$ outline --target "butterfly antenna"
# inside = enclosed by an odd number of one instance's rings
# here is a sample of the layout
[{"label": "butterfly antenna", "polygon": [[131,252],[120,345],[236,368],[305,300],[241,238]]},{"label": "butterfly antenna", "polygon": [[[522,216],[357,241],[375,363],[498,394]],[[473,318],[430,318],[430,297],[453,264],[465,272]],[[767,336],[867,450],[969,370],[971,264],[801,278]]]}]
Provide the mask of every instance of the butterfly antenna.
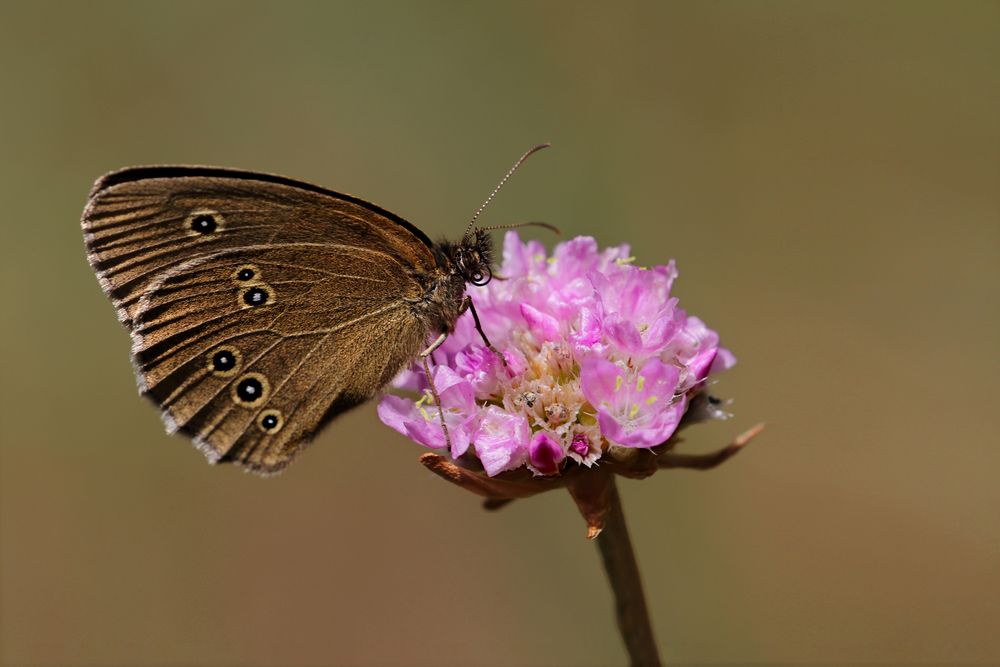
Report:
[{"label": "butterfly antenna", "polygon": [[465,231],[464,237],[468,238],[472,230],[477,219],[504,185],[526,159],[535,153],[552,145],[548,143],[544,143],[535,146],[530,149],[521,156],[507,172],[492,192],[478,209],[470,221]]},{"label": "butterfly antenna", "polygon": [[490,231],[508,229],[512,229],[529,226],[541,227],[549,230],[561,236],[561,232],[558,227],[548,223],[537,221],[528,221],[514,224],[497,225],[479,228],[480,231]]}]

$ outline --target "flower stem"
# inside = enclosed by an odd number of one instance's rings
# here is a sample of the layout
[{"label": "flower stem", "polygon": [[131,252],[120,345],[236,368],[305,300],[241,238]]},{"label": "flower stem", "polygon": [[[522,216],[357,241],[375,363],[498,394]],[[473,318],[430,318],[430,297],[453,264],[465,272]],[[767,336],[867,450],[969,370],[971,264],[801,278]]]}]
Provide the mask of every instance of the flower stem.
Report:
[{"label": "flower stem", "polygon": [[619,495],[613,476],[609,476],[611,495],[610,506],[603,529],[596,538],[606,572],[615,596],[617,624],[633,667],[649,667],[661,665],[651,625],[639,572],[625,520]]}]

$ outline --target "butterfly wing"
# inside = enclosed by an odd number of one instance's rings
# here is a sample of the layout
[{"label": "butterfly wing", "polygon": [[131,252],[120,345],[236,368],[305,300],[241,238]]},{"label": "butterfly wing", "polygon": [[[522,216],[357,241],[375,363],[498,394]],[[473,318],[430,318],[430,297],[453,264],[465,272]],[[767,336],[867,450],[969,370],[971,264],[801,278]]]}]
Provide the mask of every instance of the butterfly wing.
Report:
[{"label": "butterfly wing", "polygon": [[101,283],[114,302],[121,320],[128,325],[144,292],[159,275],[180,263],[227,248],[284,243],[336,243],[383,253],[418,273],[436,270],[431,241],[421,231],[398,216],[358,198],[278,176],[218,168],[161,166],[131,168],[111,173],[99,179],[92,190],[82,223],[89,259]]},{"label": "butterfly wing", "polygon": [[374,395],[426,344],[428,329],[412,308],[423,298],[426,286],[440,274],[429,239],[402,219],[361,200],[285,179],[225,170],[194,168],[143,168],[114,173],[98,182],[83,216],[83,226],[91,263],[133,337],[133,357],[141,390],[160,406],[169,429],[188,433],[211,461],[233,461],[259,472],[273,472],[285,466],[325,421]]}]

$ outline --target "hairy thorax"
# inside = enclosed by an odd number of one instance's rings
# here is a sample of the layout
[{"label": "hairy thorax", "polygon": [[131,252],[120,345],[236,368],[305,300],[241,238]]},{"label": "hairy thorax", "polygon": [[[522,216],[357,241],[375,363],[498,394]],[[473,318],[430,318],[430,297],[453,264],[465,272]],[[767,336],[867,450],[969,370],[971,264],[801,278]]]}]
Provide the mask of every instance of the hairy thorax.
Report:
[{"label": "hairy thorax", "polygon": [[412,304],[415,314],[426,323],[428,329],[440,333],[451,333],[460,314],[465,291],[465,281],[461,275],[442,273],[434,280],[430,282],[422,298]]},{"label": "hairy thorax", "polygon": [[457,242],[443,241],[435,245],[434,251],[438,266],[437,275],[425,282],[427,286],[422,299],[414,305],[416,311],[430,328],[440,333],[451,333],[462,310],[462,306],[465,294],[466,284],[485,285],[492,277],[492,241],[486,231],[477,230]]}]

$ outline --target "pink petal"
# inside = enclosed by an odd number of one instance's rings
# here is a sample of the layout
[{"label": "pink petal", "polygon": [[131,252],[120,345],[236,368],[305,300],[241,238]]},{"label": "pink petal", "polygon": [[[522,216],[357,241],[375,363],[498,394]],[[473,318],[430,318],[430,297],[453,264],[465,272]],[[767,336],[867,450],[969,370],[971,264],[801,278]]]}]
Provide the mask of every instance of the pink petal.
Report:
[{"label": "pink petal", "polygon": [[507,373],[511,377],[516,377],[522,374],[527,370],[528,364],[526,356],[518,349],[514,348],[507,348],[502,351],[506,364]]},{"label": "pink petal", "polygon": [[377,407],[377,414],[380,420],[386,425],[400,433],[406,435],[405,423],[413,418],[416,413],[414,402],[412,400],[390,394],[386,394],[380,400]]},{"label": "pink petal", "polygon": [[643,351],[643,340],[638,330],[632,322],[622,319],[616,312],[605,318],[605,331],[609,339],[623,349],[632,352],[637,353]]},{"label": "pink petal", "polygon": [[709,374],[713,374],[727,370],[736,364],[736,358],[729,349],[720,347],[717,354],[710,367]]},{"label": "pink petal", "polygon": [[580,312],[578,326],[576,330],[570,334],[569,339],[573,344],[581,348],[592,348],[602,341],[603,335],[603,324],[600,317],[594,308],[583,307]]},{"label": "pink petal", "polygon": [[676,429],[686,408],[686,400],[682,397],[665,410],[661,410],[651,422],[638,429],[629,429],[606,410],[599,411],[598,422],[603,436],[614,443],[627,447],[648,448],[657,446],[667,441]]},{"label": "pink petal", "polygon": [[539,341],[552,341],[557,340],[561,337],[559,329],[559,322],[552,316],[542,312],[527,303],[520,304],[520,311],[522,316],[528,324],[532,332]]},{"label": "pink petal", "polygon": [[474,438],[476,452],[488,476],[494,476],[502,472],[516,468],[524,464],[528,458],[527,448],[530,430],[526,418],[520,414],[511,414],[497,406],[490,406],[484,413]]},{"label": "pink petal", "polygon": [[559,472],[560,464],[565,457],[563,450],[559,443],[546,432],[540,431],[533,436],[529,444],[529,460],[532,467],[539,473],[543,475],[554,475]]},{"label": "pink petal", "polygon": [[[643,364],[637,375],[637,387],[634,396],[646,404],[653,405],[649,401],[653,398],[669,400],[675,392],[680,376],[680,370],[674,365],[665,363],[656,358],[652,358]],[[638,388],[640,381],[642,386]]]},{"label": "pink petal", "polygon": [[711,347],[701,351],[689,362],[688,366],[691,374],[699,381],[703,380],[708,374],[710,368],[717,356],[720,348]]},{"label": "pink petal", "polygon": [[620,377],[623,378],[624,373],[616,364],[601,358],[593,357],[583,361],[580,370],[581,388],[585,398],[595,407],[613,400]]},{"label": "pink petal", "polygon": [[428,447],[435,449],[443,448],[446,442],[437,417],[437,411],[433,408],[433,414],[426,409],[422,414],[412,400],[392,395],[384,395],[377,407],[377,413],[381,421],[398,432]]}]

